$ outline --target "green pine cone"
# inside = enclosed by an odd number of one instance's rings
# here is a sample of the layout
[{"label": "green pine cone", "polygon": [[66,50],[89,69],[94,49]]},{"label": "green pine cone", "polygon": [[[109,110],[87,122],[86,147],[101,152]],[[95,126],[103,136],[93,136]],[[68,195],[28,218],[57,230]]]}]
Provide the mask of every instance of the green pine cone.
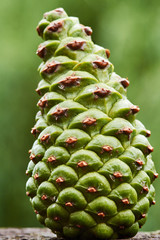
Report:
[{"label": "green pine cone", "polygon": [[91,39],[92,29],[80,24],[78,18],[68,16],[62,8],[45,13],[37,28],[38,33],[45,41],[38,47],[37,54],[43,61],[39,67],[39,73],[42,78],[36,90],[41,97],[38,103],[39,111],[36,116],[36,123],[31,132],[37,138],[30,151],[30,161],[26,172],[29,177],[26,186],[26,192],[30,199],[38,220],[45,226],[49,228],[59,236],[71,239],[101,239],[128,238],[134,236],[146,221],[148,211],[150,206],[155,203],[155,190],[152,184],[157,175],[151,156],[153,149],[148,140],[150,133],[141,122],[135,119],[135,115],[139,112],[139,107],[131,103],[126,96],[126,89],[129,84],[128,79],[122,78],[114,72],[113,64],[108,59],[110,54],[109,50],[94,44]]}]

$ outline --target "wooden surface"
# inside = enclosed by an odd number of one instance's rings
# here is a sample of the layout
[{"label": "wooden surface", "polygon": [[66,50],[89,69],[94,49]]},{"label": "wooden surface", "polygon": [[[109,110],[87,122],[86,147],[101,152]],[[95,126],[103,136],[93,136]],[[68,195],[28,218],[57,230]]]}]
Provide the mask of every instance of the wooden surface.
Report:
[{"label": "wooden surface", "polygon": [[[58,240],[54,234],[48,229],[44,228],[0,228],[0,240]],[[150,239],[156,240],[160,239],[160,231],[155,231],[157,232],[141,232],[136,235],[132,240],[141,240],[139,239],[152,240]]]}]

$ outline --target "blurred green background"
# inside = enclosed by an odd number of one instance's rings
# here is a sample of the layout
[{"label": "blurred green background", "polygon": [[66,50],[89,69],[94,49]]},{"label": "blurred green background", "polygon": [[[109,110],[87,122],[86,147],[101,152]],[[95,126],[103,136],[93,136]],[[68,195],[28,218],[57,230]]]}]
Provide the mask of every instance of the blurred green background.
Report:
[{"label": "blurred green background", "polygon": [[[116,73],[124,77],[128,77],[130,81],[130,86],[128,90],[128,98],[135,104],[139,105],[141,109],[138,117],[152,133],[150,140],[155,149],[153,156],[157,170],[158,172],[160,165],[159,159],[160,151],[160,106],[160,11],[160,0],[136,0],[132,1],[128,0],[65,0],[7,0],[1,1],[0,8],[0,29],[1,33],[0,42],[0,99],[1,111],[0,124],[1,128],[0,133],[0,150],[1,156],[0,179],[0,227],[33,227],[40,226],[37,221],[28,199],[25,194],[25,183],[27,179],[25,175],[25,171],[28,161],[28,152],[34,140],[30,133],[30,129],[34,124],[34,118],[37,111],[36,105],[38,97],[34,90],[40,78],[37,72],[37,68],[41,61],[35,54],[38,45],[41,41],[35,30],[37,23],[42,17],[43,13],[58,7],[63,7],[69,15],[73,15],[80,18],[81,23],[91,26],[93,30],[93,40],[98,44],[111,50],[111,54],[110,61],[114,64]],[[148,231],[160,229],[159,213],[160,194],[159,179],[154,184],[157,193],[156,198],[158,204],[150,209],[148,220],[142,230]]]}]

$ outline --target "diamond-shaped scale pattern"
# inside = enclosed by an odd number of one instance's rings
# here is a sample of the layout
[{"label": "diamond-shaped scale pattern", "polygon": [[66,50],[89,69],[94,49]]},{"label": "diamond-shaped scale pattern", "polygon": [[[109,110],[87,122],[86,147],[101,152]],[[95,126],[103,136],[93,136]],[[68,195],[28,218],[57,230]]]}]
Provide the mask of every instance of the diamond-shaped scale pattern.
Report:
[{"label": "diamond-shaped scale pattern", "polygon": [[94,44],[91,39],[92,29],[80,24],[78,19],[74,17],[68,17],[63,9],[56,9],[50,12],[45,13],[37,28],[38,33],[45,41],[38,47],[37,54],[43,61],[39,67],[41,79],[36,90],[41,97],[37,104],[39,110],[36,116],[36,122],[31,132],[36,138],[30,152],[30,160],[26,173],[29,177],[26,186],[26,193],[30,199],[38,220],[43,224],[59,235],[71,239],[93,239],[127,238],[134,236],[146,220],[149,207],[154,203],[155,191],[152,183],[157,176],[151,156],[153,148],[147,139],[150,135],[150,131],[146,130],[142,123],[134,118],[140,109],[126,98],[126,89],[129,84],[128,79],[122,78],[115,73],[112,63],[108,59],[110,55],[109,50]]}]

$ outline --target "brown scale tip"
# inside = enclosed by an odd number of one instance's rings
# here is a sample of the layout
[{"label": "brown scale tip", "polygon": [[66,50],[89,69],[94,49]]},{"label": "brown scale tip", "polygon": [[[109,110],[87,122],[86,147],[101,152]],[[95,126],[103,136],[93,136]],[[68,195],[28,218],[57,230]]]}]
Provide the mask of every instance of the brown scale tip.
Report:
[{"label": "brown scale tip", "polygon": [[28,192],[25,193],[27,194],[25,195],[30,196],[30,193]]},{"label": "brown scale tip", "polygon": [[42,34],[40,29],[38,25],[36,29],[38,34],[40,37]]},{"label": "brown scale tip", "polygon": [[130,83],[128,79],[124,78],[123,77],[120,81],[121,85],[125,88],[127,88],[128,87]]},{"label": "brown scale tip", "polygon": [[118,134],[125,134],[129,136],[133,131],[132,129],[128,127],[124,127],[124,128],[119,130],[117,133]]},{"label": "brown scale tip", "polygon": [[77,40],[73,41],[67,44],[66,46],[72,50],[84,50],[84,44],[87,42],[83,41],[75,41]]},{"label": "brown scale tip", "polygon": [[85,32],[88,36],[91,36],[93,31],[92,31],[91,27],[86,26],[83,28]]},{"label": "brown scale tip", "polygon": [[36,158],[35,154],[31,154],[29,158],[31,159],[29,160],[34,160]]},{"label": "brown scale tip", "polygon": [[37,172],[34,176],[35,181],[36,180],[39,179],[39,174]]},{"label": "brown scale tip", "polygon": [[143,166],[144,163],[143,162],[141,159],[137,159],[136,162],[139,166]]},{"label": "brown scale tip", "polygon": [[82,121],[83,124],[89,126],[90,126],[96,123],[96,118],[92,118],[88,117]]},{"label": "brown scale tip", "polygon": [[59,221],[60,219],[60,218],[56,216],[56,217],[53,218],[54,221]]},{"label": "brown scale tip", "polygon": [[31,154],[31,149],[27,152],[30,154]]},{"label": "brown scale tip", "polygon": [[158,173],[154,173],[154,177],[155,179],[158,178],[159,174]]},{"label": "brown scale tip", "polygon": [[154,199],[151,204],[154,205],[156,204],[156,201]]},{"label": "brown scale tip", "polygon": [[154,151],[154,149],[150,144],[147,148],[149,154],[150,153]]},{"label": "brown scale tip", "polygon": [[104,212],[99,212],[97,215],[104,218],[106,216]]},{"label": "brown scale tip", "polygon": [[73,76],[69,76],[65,78],[65,79],[60,81],[59,83],[61,86],[61,88],[67,87],[80,85],[80,83],[81,77],[76,76],[72,75]]},{"label": "brown scale tip", "polygon": [[51,62],[49,62],[42,71],[42,72],[47,74],[51,74],[57,71],[58,67],[59,67],[60,63],[53,61]]},{"label": "brown scale tip", "polygon": [[108,59],[110,56],[110,50],[108,49],[106,49],[106,55]]},{"label": "brown scale tip", "polygon": [[35,127],[31,129],[31,134],[36,135],[36,128]]},{"label": "brown scale tip", "polygon": [[59,33],[62,29],[63,25],[63,21],[61,19],[60,21],[51,23],[47,28],[48,31],[53,32],[58,32]]},{"label": "brown scale tip", "polygon": [[102,147],[102,150],[109,153],[112,152],[113,148],[111,146],[107,145],[106,145]]},{"label": "brown scale tip", "polygon": [[123,176],[122,173],[121,173],[117,171],[118,172],[114,172],[113,176],[117,178],[121,178]]},{"label": "brown scale tip", "polygon": [[41,97],[42,95],[42,93],[38,88],[34,90],[37,92]]},{"label": "brown scale tip", "polygon": [[46,142],[47,144],[50,138],[50,134],[44,134],[40,139],[41,142]]},{"label": "brown scale tip", "polygon": [[55,12],[62,13],[64,12],[63,8],[58,8],[54,10]]},{"label": "brown scale tip", "polygon": [[31,130],[31,134],[35,135],[34,136],[38,133],[40,133],[39,129],[38,131],[34,126]]},{"label": "brown scale tip", "polygon": [[149,192],[149,190],[147,186],[144,186],[143,189],[144,192]]},{"label": "brown scale tip", "polygon": [[81,161],[77,163],[77,166],[82,168],[83,167],[89,166],[87,165],[89,164],[85,161]]},{"label": "brown scale tip", "polygon": [[138,106],[134,105],[132,107],[131,105],[131,109],[130,107],[132,114],[135,114],[139,112],[140,110],[140,108]]},{"label": "brown scale tip", "polygon": [[146,214],[142,214],[141,217],[141,218],[145,218],[146,216]]},{"label": "brown scale tip", "polygon": [[96,188],[92,187],[89,187],[87,190],[88,192],[93,193],[97,192]]},{"label": "brown scale tip", "polygon": [[56,120],[60,117],[64,115],[66,118],[67,116],[68,108],[63,108],[57,107],[56,109],[51,115],[55,117]]},{"label": "brown scale tip", "polygon": [[146,137],[150,137],[151,135],[151,131],[150,130],[146,130]]},{"label": "brown scale tip", "polygon": [[119,227],[120,230],[124,230],[125,228],[126,227],[122,225],[120,226]]},{"label": "brown scale tip", "polygon": [[65,181],[62,177],[58,177],[56,180],[56,183],[63,183]]},{"label": "brown scale tip", "polygon": [[111,91],[107,89],[97,87],[97,89],[93,92],[97,99],[99,97],[103,98],[107,96],[111,93]]},{"label": "brown scale tip", "polygon": [[37,214],[38,214],[40,213],[36,210],[33,211]]},{"label": "brown scale tip", "polygon": [[129,199],[128,198],[124,198],[123,200],[122,198],[122,203],[126,205],[130,204]]},{"label": "brown scale tip", "polygon": [[56,157],[52,155],[53,156],[48,157],[47,162],[55,162],[56,161]]},{"label": "brown scale tip", "polygon": [[66,202],[65,205],[66,206],[72,207],[74,205],[70,202]]},{"label": "brown scale tip", "polygon": [[48,101],[45,97],[45,96],[38,101],[38,106],[42,108],[44,108],[48,106]]},{"label": "brown scale tip", "polygon": [[77,142],[77,138],[73,137],[68,137],[66,141],[66,143],[70,145],[71,144],[73,144]]},{"label": "brown scale tip", "polygon": [[[60,16],[63,12],[64,14],[64,12],[63,8],[58,8],[51,11],[51,12],[55,12],[59,14]],[[43,17],[46,18],[47,18],[48,15],[50,15],[50,12],[46,12],[47,13],[44,13]]]},{"label": "brown scale tip", "polygon": [[27,175],[29,175],[29,171],[27,169],[25,173]]},{"label": "brown scale tip", "polygon": [[109,64],[109,62],[103,59],[99,59],[92,62],[93,63],[93,67],[96,68],[102,69],[106,68]]},{"label": "brown scale tip", "polygon": [[47,52],[46,47],[45,47],[41,45],[40,44],[36,52],[36,53],[40,58],[44,58],[46,56]]},{"label": "brown scale tip", "polygon": [[41,199],[44,200],[46,200],[48,198],[47,195],[43,194],[45,195],[42,195]]}]

